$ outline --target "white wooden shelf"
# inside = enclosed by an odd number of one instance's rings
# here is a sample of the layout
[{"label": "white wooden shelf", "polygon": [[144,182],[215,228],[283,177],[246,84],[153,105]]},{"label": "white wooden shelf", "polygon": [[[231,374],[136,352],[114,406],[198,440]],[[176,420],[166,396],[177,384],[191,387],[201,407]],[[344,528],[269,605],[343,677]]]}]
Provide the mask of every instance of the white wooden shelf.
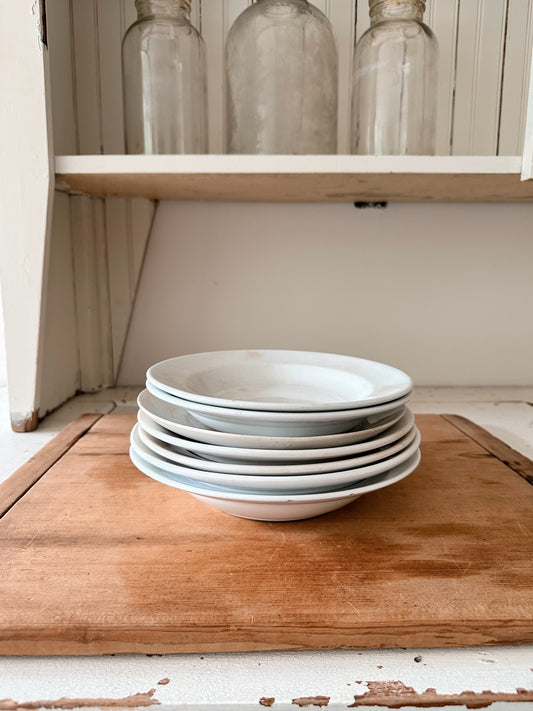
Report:
[{"label": "white wooden shelf", "polygon": [[79,193],[97,196],[143,197],[156,199],[289,202],[420,201],[449,202],[520,202],[533,200],[533,181],[520,181],[522,157],[391,156],[333,156],[127,155],[56,156],[56,188],[72,194]]}]

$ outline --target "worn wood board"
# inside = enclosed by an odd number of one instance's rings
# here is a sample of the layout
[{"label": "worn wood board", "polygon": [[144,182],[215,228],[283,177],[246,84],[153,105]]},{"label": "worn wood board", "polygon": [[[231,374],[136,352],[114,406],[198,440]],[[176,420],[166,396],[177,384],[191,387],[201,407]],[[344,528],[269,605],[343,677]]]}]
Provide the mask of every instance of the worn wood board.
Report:
[{"label": "worn wood board", "polygon": [[328,202],[335,203],[388,201],[393,202],[531,202],[533,198],[533,184],[528,180],[521,181],[519,173],[473,172],[464,173],[457,171],[428,173],[390,172],[375,173],[303,172],[282,172],[258,174],[246,172],[235,173],[222,171],[209,173],[193,172],[170,173],[156,172],[78,172],[56,174],[56,186],[59,190],[96,196],[143,197],[155,200],[189,200],[259,202]]},{"label": "worn wood board", "polygon": [[51,466],[49,457],[44,475],[0,517],[0,654],[86,654],[136,652],[151,653],[340,648],[445,646],[533,642],[533,489],[527,479],[533,472],[532,463],[468,421],[452,416],[417,416],[423,439],[421,465],[409,478],[387,489],[366,496],[336,512],[297,523],[263,523],[234,518],[198,502],[189,495],[153,481],[136,470],[127,457],[128,439],[134,415],[104,415]]}]

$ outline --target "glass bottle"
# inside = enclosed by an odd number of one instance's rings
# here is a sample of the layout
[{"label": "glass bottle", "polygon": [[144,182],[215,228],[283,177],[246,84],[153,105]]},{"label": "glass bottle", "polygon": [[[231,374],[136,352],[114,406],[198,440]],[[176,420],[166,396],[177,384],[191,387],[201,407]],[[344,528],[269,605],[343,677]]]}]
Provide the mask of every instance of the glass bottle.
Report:
[{"label": "glass bottle", "polygon": [[426,0],[369,0],[371,25],[355,46],[352,86],[351,151],[357,154],[431,154],[435,153],[438,43],[431,30],[422,22]]},{"label": "glass bottle", "polygon": [[126,32],[122,45],[124,116],[127,153],[172,154],[195,153],[207,153],[207,88],[205,47],[202,37],[190,22],[190,3],[186,0],[135,0],[138,18]]},{"label": "glass bottle", "polygon": [[336,45],[331,26],[325,15],[305,0],[259,0],[241,13],[230,29],[226,45],[227,109],[226,131],[228,152],[243,154],[319,154],[335,153],[337,149],[337,103],[338,89],[337,66],[338,62]]}]

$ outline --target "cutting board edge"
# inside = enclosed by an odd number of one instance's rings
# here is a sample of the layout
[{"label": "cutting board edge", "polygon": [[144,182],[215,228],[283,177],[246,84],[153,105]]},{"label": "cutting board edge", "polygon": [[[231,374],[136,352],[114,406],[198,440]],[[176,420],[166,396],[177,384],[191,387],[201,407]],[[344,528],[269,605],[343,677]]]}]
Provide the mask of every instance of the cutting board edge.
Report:
[{"label": "cutting board edge", "polygon": [[[70,655],[123,654],[161,654],[250,652],[350,649],[437,648],[471,646],[498,646],[512,644],[533,644],[533,620],[492,622],[488,625],[476,620],[439,624],[438,635],[430,624],[425,628],[418,624],[412,628],[402,626],[378,625],[355,629],[313,629],[308,627],[291,629],[270,627],[266,630],[239,628],[232,631],[236,638],[228,641],[226,628],[208,627],[203,630],[183,627],[179,628],[119,629],[120,639],[111,637],[107,628],[78,629],[79,639],[65,637],[66,630],[47,628],[31,630],[31,638],[26,629],[0,629],[0,656]],[[335,639],[335,644],[324,641],[325,635]],[[268,641],[270,635],[277,641]],[[223,636],[220,640],[215,639],[219,634]],[[261,640],[255,639],[259,633]]]},{"label": "cutting board edge", "polygon": [[480,426],[464,416],[453,414],[441,414],[441,418],[452,425],[462,433],[474,441],[495,457],[509,468],[533,485],[533,461],[528,458],[502,441]]},{"label": "cutting board edge", "polygon": [[66,454],[76,442],[88,432],[98,421],[104,415],[101,413],[84,413],[72,421],[6,479],[0,485],[0,519],[48,472],[50,468]]}]

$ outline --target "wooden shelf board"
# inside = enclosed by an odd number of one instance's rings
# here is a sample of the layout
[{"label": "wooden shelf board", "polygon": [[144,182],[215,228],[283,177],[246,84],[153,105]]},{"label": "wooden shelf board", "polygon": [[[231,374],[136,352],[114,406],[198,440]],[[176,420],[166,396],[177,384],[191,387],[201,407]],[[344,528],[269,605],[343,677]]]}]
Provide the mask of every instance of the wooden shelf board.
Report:
[{"label": "wooden shelf board", "polygon": [[67,192],[103,196],[143,197],[155,199],[282,202],[343,202],[366,201],[440,202],[526,202],[533,200],[533,181],[520,181],[521,157],[405,156],[299,156],[159,155],[56,156],[56,188]]}]

